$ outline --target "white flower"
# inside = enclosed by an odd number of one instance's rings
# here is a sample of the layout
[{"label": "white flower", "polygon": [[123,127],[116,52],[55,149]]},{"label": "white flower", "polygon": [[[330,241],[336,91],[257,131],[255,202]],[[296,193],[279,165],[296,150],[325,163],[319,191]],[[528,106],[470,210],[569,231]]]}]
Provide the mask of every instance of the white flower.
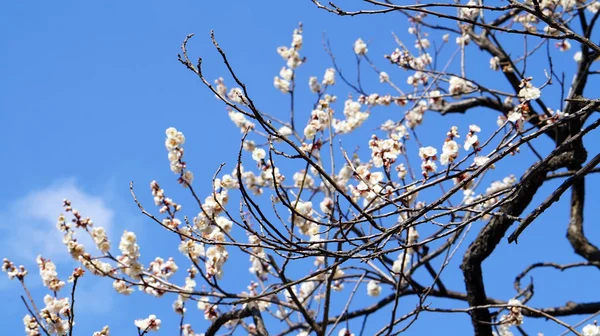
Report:
[{"label": "white flower", "polygon": [[260,148],[255,148],[253,152],[252,153],[252,157],[255,161],[259,162],[265,158],[266,157],[266,153],[264,149]]},{"label": "white flower", "polygon": [[381,292],[381,287],[378,283],[378,282],[374,280],[370,280],[368,283],[367,288],[367,294],[374,297],[379,296]]},{"label": "white flower", "polygon": [[571,45],[569,41],[568,40],[564,40],[560,42],[559,42],[556,44],[560,51],[563,52],[567,51],[571,49]]},{"label": "white flower", "polygon": [[436,172],[437,168],[437,167],[436,163],[432,160],[431,159],[427,159],[422,162],[421,167],[424,175],[425,174],[432,173]]},{"label": "white flower", "polygon": [[161,320],[159,319],[154,315],[149,315],[149,317],[145,319],[140,319],[135,321],[134,323],[136,327],[143,331],[158,331],[160,327],[161,323]]},{"label": "white flower", "polygon": [[132,287],[127,286],[127,283],[121,280],[115,280],[113,283],[113,287],[118,293],[126,295],[130,295],[134,291]]},{"label": "white flower", "polygon": [[473,90],[473,85],[469,82],[463,79],[458,77],[452,76],[449,80],[449,86],[448,90],[451,95],[460,95],[466,93],[467,93],[472,90]]},{"label": "white flower", "polygon": [[474,161],[477,166],[482,166],[487,163],[490,159],[488,157],[482,156],[475,156]]},{"label": "white flower", "polygon": [[420,49],[427,49],[430,45],[430,43],[428,39],[424,38],[422,39],[420,39],[415,42],[415,48]]},{"label": "white flower", "polygon": [[421,147],[419,150],[419,155],[423,160],[433,157],[437,154],[437,149],[433,148],[435,147],[427,146],[429,147]]},{"label": "white flower", "polygon": [[455,160],[458,155],[459,146],[458,145],[454,140],[450,140],[445,142],[442,148],[442,153],[440,157],[440,162],[442,165],[446,165],[451,162]]},{"label": "white flower", "polygon": [[306,126],[304,130],[304,136],[308,139],[313,139],[315,136],[318,130],[312,123]]},{"label": "white flower", "polygon": [[490,59],[490,68],[495,71],[499,69],[500,61],[499,57],[495,56]]},{"label": "white flower", "polygon": [[333,68],[327,68],[325,72],[322,83],[323,85],[327,85],[330,86],[335,84],[335,69]]},{"label": "white flower", "polygon": [[537,88],[532,86],[530,87],[525,87],[520,90],[518,96],[526,101],[538,99],[541,95],[541,91]]},{"label": "white flower", "polygon": [[343,328],[339,331],[338,336],[354,336],[355,334],[350,332],[347,328]]},{"label": "white flower", "polygon": [[470,40],[470,36],[466,34],[463,35],[456,38],[456,43],[461,46],[465,46],[469,44]]},{"label": "white flower", "polygon": [[274,78],[274,86],[283,93],[288,93],[290,90],[290,83],[288,80],[279,78],[280,77],[276,76]]},{"label": "white flower", "polygon": [[358,55],[365,55],[367,52],[368,51],[367,46],[364,41],[360,38],[356,40],[354,44],[354,52]]},{"label": "white flower", "polygon": [[586,9],[592,13],[595,14],[600,10],[600,2],[598,1],[594,1],[594,2],[589,5],[588,5]]},{"label": "white flower", "polygon": [[380,83],[389,82],[389,75],[385,72],[380,72],[379,77],[379,79]]},{"label": "white flower", "polygon": [[287,126],[283,126],[277,131],[283,136],[287,136],[285,137],[292,135],[293,133],[292,129]]},{"label": "white flower", "polygon": [[294,73],[293,70],[285,67],[282,67],[281,71],[280,69],[280,77],[288,81],[291,81]]},{"label": "white flower", "polygon": [[[467,19],[471,20],[475,20],[479,14],[479,9],[477,8],[472,8],[464,7],[460,9],[461,15],[461,17]],[[473,0],[471,0],[465,5],[470,6],[476,6],[477,2]]]},{"label": "white flower", "polygon": [[101,331],[94,332],[93,336],[110,336],[110,331],[108,326],[104,326]]},{"label": "white flower", "polygon": [[580,62],[581,62],[582,57],[582,53],[583,52],[579,51],[575,53],[573,57],[574,60],[579,63]]},{"label": "white flower", "polygon": [[585,326],[584,326],[582,330],[582,334],[585,336],[600,336],[600,327],[594,324],[589,324]]},{"label": "white flower", "polygon": [[475,134],[468,134],[466,137],[464,147],[462,147],[466,150],[468,150],[476,144],[478,143],[478,136]]},{"label": "white flower", "polygon": [[470,127],[469,128],[470,132],[480,132],[481,130],[481,129],[478,125],[472,124],[468,126]]},{"label": "white flower", "polygon": [[321,85],[320,85],[316,76],[311,76],[309,79],[309,87],[312,93],[317,93],[321,91]]},{"label": "white flower", "polygon": [[507,117],[508,121],[510,121],[514,123],[521,120],[523,117],[522,113],[520,111],[516,110],[509,112],[508,116]]},{"label": "white flower", "polygon": [[110,249],[110,243],[103,227],[94,227],[91,232],[93,238],[96,245],[101,252],[105,253],[109,251]]}]

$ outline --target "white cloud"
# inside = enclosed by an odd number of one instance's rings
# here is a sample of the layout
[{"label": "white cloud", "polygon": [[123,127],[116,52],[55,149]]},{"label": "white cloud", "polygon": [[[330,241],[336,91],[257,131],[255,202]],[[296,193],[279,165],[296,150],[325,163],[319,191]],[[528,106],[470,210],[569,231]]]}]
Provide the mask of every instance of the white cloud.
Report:
[{"label": "white cloud", "polygon": [[[105,228],[110,236],[112,232],[114,213],[107,205],[103,198],[86,192],[77,184],[74,178],[57,182],[45,188],[32,192],[13,202],[0,214],[0,228],[5,232],[0,239],[0,254],[14,260],[30,261],[38,255],[52,259],[55,263],[59,263],[71,260],[62,241],[62,235],[56,227],[57,218],[63,211],[62,205],[65,198],[70,200],[74,209],[78,210],[84,217],[89,217],[93,220],[94,226],[101,226]],[[83,230],[78,230],[76,236],[89,250],[94,248],[91,238]],[[67,216],[67,221],[72,217]]]}]

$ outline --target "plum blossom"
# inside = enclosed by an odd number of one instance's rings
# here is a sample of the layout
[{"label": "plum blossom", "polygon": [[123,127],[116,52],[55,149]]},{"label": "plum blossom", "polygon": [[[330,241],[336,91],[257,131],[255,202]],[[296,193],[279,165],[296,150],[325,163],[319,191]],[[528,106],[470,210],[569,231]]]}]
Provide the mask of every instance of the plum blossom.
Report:
[{"label": "plum blossom", "polygon": [[422,163],[421,165],[423,176],[427,177],[428,173],[433,173],[437,170],[437,166],[435,162],[434,162],[437,158],[437,150],[433,147],[430,146],[426,147],[421,147],[419,150],[419,155],[422,159]]},{"label": "plum blossom", "polygon": [[335,69],[333,68],[330,68],[326,69],[322,82],[323,85],[330,86],[335,84]]},{"label": "plum blossom", "polygon": [[365,55],[367,52],[368,51],[366,43],[360,38],[356,40],[354,44],[354,52],[358,55]]},{"label": "plum blossom", "polygon": [[390,79],[388,74],[385,72],[380,72],[379,77],[379,79],[380,83],[389,82]]},{"label": "plum blossom", "polygon": [[159,319],[154,315],[149,315],[149,317],[145,319],[139,319],[134,322],[135,326],[141,330],[144,331],[158,331],[160,328],[161,324],[161,320]]},{"label": "plum blossom", "polygon": [[527,78],[522,80],[520,86],[522,87],[518,95],[523,101],[526,101],[538,99],[541,96],[541,92],[539,88],[535,87],[531,84],[531,78]]},{"label": "plum blossom", "polygon": [[378,282],[374,280],[370,280],[367,285],[367,294],[370,296],[376,297],[380,295],[382,289]]},{"label": "plum blossom", "polygon": [[343,112],[346,118],[345,120],[333,119],[333,127],[336,132],[346,133],[350,133],[361,125],[368,118],[369,114],[368,112],[361,112],[361,103],[351,100],[353,99],[349,99],[345,101],[344,108]]},{"label": "plum blossom", "polygon": [[452,162],[457,158],[458,154],[459,147],[455,140],[449,140],[444,143],[444,144],[442,148],[442,153],[440,156],[440,162],[442,165],[446,165]]},{"label": "plum blossom", "polygon": [[[460,14],[462,18],[470,20],[475,20],[479,14],[480,9],[476,8],[474,8],[464,7],[460,9]],[[476,6],[479,4],[474,0],[469,0],[466,5],[469,6]]]},{"label": "plum blossom", "polygon": [[465,139],[465,143],[463,149],[468,150],[471,148],[476,149],[474,150],[478,149],[479,143],[478,137],[476,133],[481,131],[481,129],[476,125],[470,125],[469,128],[469,132],[466,137]]},{"label": "plum blossom", "polygon": [[260,148],[256,148],[252,153],[252,159],[258,162],[262,161],[266,157],[266,153],[264,149]]},{"label": "plum blossom", "polygon": [[451,95],[456,96],[460,96],[461,94],[470,93],[470,91],[473,91],[474,87],[472,83],[466,80],[459,77],[453,76],[449,79],[449,86],[448,90]]},{"label": "plum blossom", "polygon": [[583,327],[582,330],[582,334],[585,336],[600,336],[600,326],[599,326],[594,323],[595,324],[589,324]]},{"label": "plum blossom", "polygon": [[309,87],[312,93],[317,93],[321,91],[321,86],[319,82],[318,81],[317,77],[313,76],[309,78]]}]

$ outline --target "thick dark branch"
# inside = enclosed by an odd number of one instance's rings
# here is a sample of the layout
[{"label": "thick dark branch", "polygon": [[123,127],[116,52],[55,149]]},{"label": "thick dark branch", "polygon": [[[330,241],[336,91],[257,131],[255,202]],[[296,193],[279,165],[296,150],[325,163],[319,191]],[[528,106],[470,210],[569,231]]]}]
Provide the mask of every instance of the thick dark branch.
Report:
[{"label": "thick dark branch", "polygon": [[510,104],[506,104],[493,98],[489,97],[476,97],[474,98],[470,98],[459,101],[458,102],[446,103],[441,106],[432,106],[428,109],[439,112],[443,115],[450,113],[464,113],[468,110],[472,108],[479,107],[487,107],[504,113],[505,114],[514,109],[514,105]]},{"label": "thick dark branch", "polygon": [[577,254],[590,261],[600,262],[600,252],[598,248],[590,242],[585,236],[583,226],[584,218],[583,216],[585,200],[585,179],[583,178],[578,180],[573,184],[572,189],[571,197],[570,220],[567,232],[567,238]]},{"label": "thick dark branch", "polygon": [[[573,148],[573,144],[580,141],[583,136],[600,124],[600,119],[565,142],[550,153],[544,160],[533,165],[523,176],[510,200],[500,207],[500,212],[513,216],[519,216],[530,203],[532,199],[545,180],[548,172],[561,168],[571,166],[586,159],[585,155]],[[482,263],[493,251],[513,222],[509,217],[494,217],[480,232],[465,253],[461,267],[463,271],[468,300],[471,307],[486,305],[487,297],[483,280]],[[475,336],[487,336],[492,335],[491,320],[491,315],[488,309],[476,309],[471,316]]]},{"label": "thick dark branch", "polygon": [[598,154],[587,164],[566,180],[539,206],[534,210],[521,222],[517,228],[508,238],[509,243],[516,242],[519,236],[525,229],[529,225],[540,215],[554,203],[559,200],[563,193],[576,182],[580,181],[590,171],[600,163],[600,154]]}]

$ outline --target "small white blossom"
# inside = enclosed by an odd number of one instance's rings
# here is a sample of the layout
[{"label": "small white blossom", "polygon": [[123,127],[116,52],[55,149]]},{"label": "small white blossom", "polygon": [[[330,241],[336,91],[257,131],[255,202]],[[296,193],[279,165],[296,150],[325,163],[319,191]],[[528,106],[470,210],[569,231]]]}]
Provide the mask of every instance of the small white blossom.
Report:
[{"label": "small white blossom", "polygon": [[379,79],[380,83],[389,82],[390,78],[389,80],[389,75],[385,72],[380,72],[379,77]]},{"label": "small white blossom", "polygon": [[540,89],[532,86],[530,87],[525,87],[520,90],[518,96],[526,101],[538,99],[541,95],[541,93]]},{"label": "small white blossom", "polygon": [[322,83],[323,85],[330,86],[335,84],[335,69],[333,68],[327,68],[325,72]]},{"label": "small white blossom", "polygon": [[584,326],[582,330],[582,334],[585,336],[600,336],[600,326],[599,326],[595,324],[589,324],[585,326]]},{"label": "small white blossom", "polygon": [[374,280],[370,280],[368,283],[367,288],[367,294],[370,296],[376,297],[380,295],[382,289],[378,282]]},{"label": "small white blossom", "polygon": [[359,38],[359,39],[356,40],[354,44],[354,52],[358,55],[365,55],[367,52],[368,51],[367,46],[363,40]]},{"label": "small white blossom", "polygon": [[255,148],[253,152],[252,153],[252,157],[255,161],[259,162],[265,158],[266,157],[266,153],[264,149],[260,148]]},{"label": "small white blossom", "polygon": [[149,317],[145,319],[140,319],[135,321],[134,323],[136,327],[143,331],[157,331],[160,329],[161,321],[162,320],[158,319],[155,315],[149,315]]}]

